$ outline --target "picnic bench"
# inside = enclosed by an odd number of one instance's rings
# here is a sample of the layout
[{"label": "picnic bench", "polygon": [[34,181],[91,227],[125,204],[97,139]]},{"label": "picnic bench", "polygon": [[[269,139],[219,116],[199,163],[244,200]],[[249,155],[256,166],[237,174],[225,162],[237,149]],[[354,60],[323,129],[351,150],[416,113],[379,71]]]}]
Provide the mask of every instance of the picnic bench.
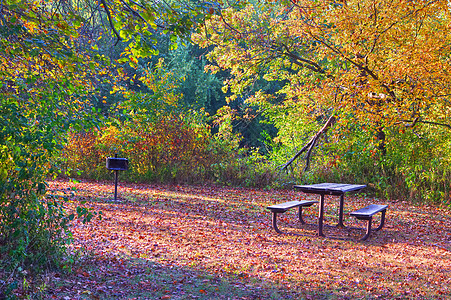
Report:
[{"label": "picnic bench", "polygon": [[305,200],[301,201],[291,201],[274,205],[270,206],[267,207],[267,209],[271,210],[272,214],[272,223],[273,227],[277,233],[284,233],[278,229],[277,224],[277,214],[284,213],[288,210],[292,208],[299,207],[298,214],[299,220],[301,224],[305,224],[305,221],[303,220],[302,213],[302,208],[305,207],[309,207],[314,204],[319,202],[318,201],[312,200]]},{"label": "picnic bench", "polygon": [[386,208],[387,210],[388,205],[382,205],[372,204],[367,206],[356,211],[350,213],[350,215],[360,220],[366,220],[367,222],[367,229],[366,233],[361,239],[361,240],[365,240],[369,237],[372,230],[372,218],[375,214],[380,212],[382,213],[381,217],[380,224],[374,231],[378,231],[379,230],[383,227],[385,220]]}]

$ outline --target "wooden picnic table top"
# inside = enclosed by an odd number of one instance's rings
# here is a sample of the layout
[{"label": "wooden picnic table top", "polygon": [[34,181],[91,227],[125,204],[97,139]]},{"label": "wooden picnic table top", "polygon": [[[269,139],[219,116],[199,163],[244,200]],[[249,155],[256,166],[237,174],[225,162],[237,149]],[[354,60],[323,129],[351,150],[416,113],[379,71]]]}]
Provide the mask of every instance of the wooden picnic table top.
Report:
[{"label": "wooden picnic table top", "polygon": [[304,185],[294,185],[294,188],[300,189],[302,191],[306,193],[323,194],[337,195],[341,195],[347,192],[360,190],[366,187],[366,185],[347,184],[339,183],[318,183],[320,184]]}]

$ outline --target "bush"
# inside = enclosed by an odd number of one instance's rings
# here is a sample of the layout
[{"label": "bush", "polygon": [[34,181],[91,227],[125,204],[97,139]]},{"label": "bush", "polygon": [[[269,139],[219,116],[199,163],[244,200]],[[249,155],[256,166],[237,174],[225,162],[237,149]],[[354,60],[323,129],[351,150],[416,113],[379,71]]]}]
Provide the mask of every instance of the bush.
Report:
[{"label": "bush", "polygon": [[234,156],[230,159],[210,165],[216,183],[224,185],[252,187],[276,187],[277,185],[278,174],[274,165],[268,161],[265,157],[258,153],[258,149],[246,150],[248,149],[240,149],[238,152],[238,156]]},{"label": "bush", "polygon": [[[27,275],[33,276],[47,268],[58,267],[66,255],[66,245],[71,242],[71,234],[69,230],[70,222],[75,216],[64,209],[67,199],[48,195],[45,180],[55,174],[56,169],[51,163],[61,150],[64,139],[58,137],[53,126],[48,125],[52,120],[47,120],[39,122],[31,122],[17,102],[3,98],[0,107],[0,112],[3,117],[0,121],[0,274],[6,280],[0,283],[0,288],[9,291],[13,290],[21,278]],[[79,209],[79,216],[91,217],[92,213],[84,209]],[[63,124],[59,124],[63,129]]]},{"label": "bush", "polygon": [[322,160],[316,162],[310,171],[301,177],[306,181],[326,181],[368,183],[368,191],[379,197],[390,199],[407,200],[417,203],[421,202],[451,207],[451,197],[450,193],[451,179],[451,171],[449,167],[449,138],[447,133],[438,134],[434,131],[424,127],[415,132],[400,130],[398,126],[386,130],[387,140],[385,156],[379,149],[372,130],[352,130],[347,136],[341,135],[339,143],[335,142],[322,145]]},{"label": "bush", "polygon": [[69,142],[64,151],[64,155],[67,160],[66,169],[70,176],[79,176],[92,179],[105,179],[110,177],[110,173],[105,166],[105,159],[116,154],[120,157],[126,157],[130,162],[130,169],[122,175],[125,180],[136,181],[168,182],[175,181],[202,181],[206,176],[206,171],[212,157],[209,150],[209,144],[210,134],[209,127],[186,115],[166,115],[153,122],[142,122],[137,120],[118,122],[112,122],[107,126],[91,132],[74,132],[70,135]]},{"label": "bush", "polygon": [[[304,155],[298,158],[287,170],[294,183],[343,182],[368,184],[367,192],[378,197],[427,203],[451,207],[451,197],[450,193],[451,179],[451,171],[449,167],[451,156],[450,148],[451,132],[439,130],[435,127],[418,123],[414,129],[407,129],[399,125],[385,128],[385,155],[381,149],[381,145],[376,135],[377,130],[365,124],[358,124],[352,114],[347,115],[342,114],[336,125],[332,128],[320,139],[311,156],[310,170],[304,171],[305,164]],[[289,116],[294,115],[299,111],[296,107],[289,107],[289,113],[275,109],[269,117],[273,119],[279,129],[278,136],[272,140],[268,135],[265,142],[269,151],[269,160],[277,166],[285,163],[315,134],[323,120],[310,121],[305,119],[299,118],[295,120]],[[288,176],[285,180],[289,181]]]},{"label": "bush", "polygon": [[113,122],[99,130],[74,132],[70,135],[69,142],[64,150],[64,154],[66,161],[66,169],[69,176],[98,180],[103,179],[111,179],[111,173],[106,169],[105,162],[106,157],[111,157],[117,153],[119,157],[125,157],[130,161],[129,170],[121,173],[121,180],[138,182],[185,183],[194,183],[198,184],[208,182],[225,185],[235,185],[259,187],[272,185],[277,176],[274,166],[255,150],[238,149],[240,137],[232,133],[229,127],[222,127],[218,134],[212,135],[209,126],[203,122],[201,118],[196,118],[194,113],[162,116],[153,122],[148,121],[144,124],[138,120],[119,122]]}]

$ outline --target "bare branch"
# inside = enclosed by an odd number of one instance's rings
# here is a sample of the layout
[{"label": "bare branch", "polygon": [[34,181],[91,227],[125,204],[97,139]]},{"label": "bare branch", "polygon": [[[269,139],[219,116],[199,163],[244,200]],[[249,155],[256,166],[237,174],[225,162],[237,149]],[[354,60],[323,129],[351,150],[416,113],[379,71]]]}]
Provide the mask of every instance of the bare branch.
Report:
[{"label": "bare branch", "polygon": [[306,163],[305,167],[304,168],[304,172],[305,172],[309,169],[310,163],[310,159],[312,151],[316,144],[319,138],[319,136],[316,137],[318,138],[313,139],[313,140],[309,147],[305,157]]},{"label": "bare branch", "polygon": [[426,124],[439,126],[446,127],[446,128],[451,129],[451,125],[443,123],[436,122],[430,121],[424,121],[419,119],[419,117],[418,117],[413,120],[403,120],[403,122],[410,123],[412,124],[406,124],[405,126],[410,128],[414,127],[416,123],[421,123]]},{"label": "bare branch", "polygon": [[415,127],[415,126],[419,120],[419,117],[417,117],[409,124],[405,124],[405,127],[411,128]]},{"label": "bare branch", "polygon": [[118,42],[122,40],[122,39],[116,29],[113,23],[110,11],[107,4],[105,0],[99,0],[103,5],[108,18],[108,19],[110,26],[114,33],[117,38],[115,45],[117,45]]},{"label": "bare branch", "polygon": [[308,150],[305,158],[306,160],[306,165],[304,169],[304,172],[308,170],[310,164],[310,160],[311,152],[320,137],[335,123],[336,119],[334,115],[331,115],[325,124],[309,141],[301,150],[296,153],[294,157],[289,160],[288,162],[281,166],[280,165],[280,170],[286,169],[289,166],[304,152]]},{"label": "bare branch", "polygon": [[147,22],[141,14],[129,6],[125,1],[121,0],[120,0],[127,8],[132,14],[138,17],[144,22],[147,24],[148,24]]},{"label": "bare branch", "polygon": [[[281,51],[281,53],[286,55],[293,60],[293,62],[299,66],[304,67],[318,73],[325,74],[325,70],[321,68],[321,66],[314,62],[310,60],[305,59],[295,54],[291,51],[290,50],[287,45],[283,44],[282,46],[285,50],[285,52]],[[328,75],[328,77],[330,76],[332,75]]]}]

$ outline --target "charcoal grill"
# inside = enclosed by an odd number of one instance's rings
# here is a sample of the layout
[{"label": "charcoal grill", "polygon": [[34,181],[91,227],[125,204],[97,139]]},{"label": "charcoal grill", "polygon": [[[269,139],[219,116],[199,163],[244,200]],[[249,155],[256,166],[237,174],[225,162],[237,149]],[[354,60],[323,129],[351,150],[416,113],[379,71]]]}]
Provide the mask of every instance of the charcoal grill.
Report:
[{"label": "charcoal grill", "polygon": [[120,171],[124,171],[128,170],[129,164],[128,159],[124,158],[118,158],[116,153],[114,157],[107,157],[106,160],[106,168],[115,172],[115,186],[114,197],[114,201],[117,201],[117,194],[118,176],[118,172]]}]

